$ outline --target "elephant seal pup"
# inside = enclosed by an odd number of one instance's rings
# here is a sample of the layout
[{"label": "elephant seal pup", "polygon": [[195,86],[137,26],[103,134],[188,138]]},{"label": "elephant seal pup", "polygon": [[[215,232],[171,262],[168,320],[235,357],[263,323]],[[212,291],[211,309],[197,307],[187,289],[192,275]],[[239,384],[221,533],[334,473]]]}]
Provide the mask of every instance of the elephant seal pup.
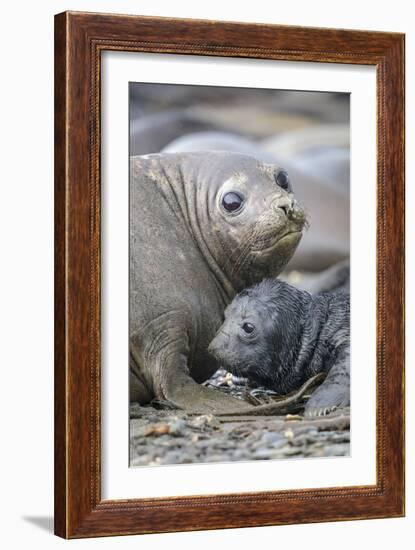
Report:
[{"label": "elephant seal pup", "polygon": [[310,416],[325,415],[337,408],[348,406],[350,402],[350,295],[343,291],[329,292],[313,296],[276,279],[268,279],[241,292],[226,309],[224,322],[208,349],[225,369],[284,394],[297,389],[308,379],[318,373],[327,373],[326,379],[312,394],[305,407],[305,415]]},{"label": "elephant seal pup", "polygon": [[219,365],[206,351],[222,321],[224,310],[238,291],[268,276],[276,276],[284,267],[293,254],[301,237],[305,221],[304,213],[295,200],[287,174],[276,166],[262,163],[250,157],[233,153],[159,154],[132,158],[130,170],[130,400],[145,403],[154,397],[171,402],[178,407],[192,411],[220,413],[249,406],[245,403],[200,385],[216,371]]}]

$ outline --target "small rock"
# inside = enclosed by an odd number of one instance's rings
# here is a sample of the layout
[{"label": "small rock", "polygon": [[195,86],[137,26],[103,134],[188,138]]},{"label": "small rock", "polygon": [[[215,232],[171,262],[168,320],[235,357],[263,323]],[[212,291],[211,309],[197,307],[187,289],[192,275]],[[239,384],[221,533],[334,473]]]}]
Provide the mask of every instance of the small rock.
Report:
[{"label": "small rock", "polygon": [[177,418],[175,418],[170,424],[170,429],[169,433],[172,435],[177,436],[185,435],[186,424],[185,420]]},{"label": "small rock", "polygon": [[170,426],[167,424],[154,424],[156,425],[151,425],[146,427],[143,434],[145,436],[150,436],[152,435],[157,436],[170,433]]},{"label": "small rock", "polygon": [[298,447],[290,446],[292,447],[287,447],[287,449],[284,449],[284,454],[287,456],[292,456],[304,454],[302,452],[302,448]]},{"label": "small rock", "polygon": [[341,443],[349,443],[350,441],[350,434],[347,432],[341,432],[339,433],[333,433],[330,438],[332,442]]},{"label": "small rock", "polygon": [[217,428],[220,426],[220,422],[211,414],[207,414],[209,415],[203,415],[197,416],[193,419],[190,421],[191,426],[201,429],[203,429],[207,427],[212,428]]},{"label": "small rock", "polygon": [[292,439],[294,437],[294,433],[292,429],[290,428],[289,428],[284,431],[284,436],[288,439]]},{"label": "small rock", "polygon": [[296,414],[286,414],[285,418],[287,421],[300,420],[303,418],[300,415]]}]

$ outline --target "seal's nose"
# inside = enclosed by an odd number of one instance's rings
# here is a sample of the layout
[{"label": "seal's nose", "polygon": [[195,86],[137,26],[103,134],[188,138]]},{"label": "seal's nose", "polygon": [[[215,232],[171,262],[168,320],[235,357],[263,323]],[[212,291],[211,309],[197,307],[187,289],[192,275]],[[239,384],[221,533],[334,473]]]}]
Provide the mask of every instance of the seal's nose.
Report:
[{"label": "seal's nose", "polygon": [[291,212],[293,209],[294,204],[293,199],[288,196],[280,196],[273,201],[272,205],[273,209],[277,212],[281,209],[287,217],[288,217]]},{"label": "seal's nose", "polygon": [[219,331],[210,343],[208,347],[208,352],[217,358],[220,358],[221,351],[222,351],[227,347],[229,339],[228,335],[222,331]]}]

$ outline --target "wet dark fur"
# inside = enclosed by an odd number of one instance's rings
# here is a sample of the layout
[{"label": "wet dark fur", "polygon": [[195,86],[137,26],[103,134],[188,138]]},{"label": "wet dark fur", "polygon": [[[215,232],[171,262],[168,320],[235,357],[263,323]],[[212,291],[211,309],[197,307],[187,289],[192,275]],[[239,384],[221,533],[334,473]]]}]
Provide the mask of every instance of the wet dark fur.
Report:
[{"label": "wet dark fur", "polygon": [[[324,414],[335,408],[348,406],[350,402],[350,368],[349,364],[350,342],[350,296],[344,291],[326,292],[313,296],[276,279],[268,279],[238,294],[225,312],[225,321],[209,348],[225,368],[235,373],[245,376],[259,384],[271,388],[282,395],[296,389],[313,375],[322,372],[329,373],[324,382],[312,395],[306,407],[306,414]],[[253,334],[246,334],[241,327],[247,322],[255,326]]]}]

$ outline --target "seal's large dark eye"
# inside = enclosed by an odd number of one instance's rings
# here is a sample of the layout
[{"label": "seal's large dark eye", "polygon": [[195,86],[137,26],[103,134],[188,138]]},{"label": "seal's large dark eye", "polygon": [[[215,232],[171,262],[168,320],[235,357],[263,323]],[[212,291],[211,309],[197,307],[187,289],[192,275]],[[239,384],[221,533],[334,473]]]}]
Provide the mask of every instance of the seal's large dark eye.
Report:
[{"label": "seal's large dark eye", "polygon": [[254,330],[255,328],[253,324],[249,323],[244,323],[242,326],[243,331],[248,334],[251,334]]},{"label": "seal's large dark eye", "polygon": [[240,209],[244,199],[243,198],[239,193],[233,191],[225,194],[222,199],[222,204],[225,210],[229,212],[234,212]]},{"label": "seal's large dark eye", "polygon": [[289,177],[287,172],[283,170],[280,171],[275,174],[275,178],[277,183],[282,189],[286,190],[290,189],[290,182]]}]

